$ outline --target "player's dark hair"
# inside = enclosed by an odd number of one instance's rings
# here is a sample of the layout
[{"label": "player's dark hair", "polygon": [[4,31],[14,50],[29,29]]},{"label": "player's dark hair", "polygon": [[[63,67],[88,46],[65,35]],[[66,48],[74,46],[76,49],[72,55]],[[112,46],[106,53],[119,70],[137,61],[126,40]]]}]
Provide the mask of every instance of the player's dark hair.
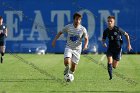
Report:
[{"label": "player's dark hair", "polygon": [[115,21],[115,16],[108,16],[108,19],[114,19]]},{"label": "player's dark hair", "polygon": [[76,13],[73,15],[73,19],[75,19],[77,17],[82,18],[82,15],[78,13]]},{"label": "player's dark hair", "polygon": [[1,17],[0,15],[0,19],[3,19],[2,15]]}]

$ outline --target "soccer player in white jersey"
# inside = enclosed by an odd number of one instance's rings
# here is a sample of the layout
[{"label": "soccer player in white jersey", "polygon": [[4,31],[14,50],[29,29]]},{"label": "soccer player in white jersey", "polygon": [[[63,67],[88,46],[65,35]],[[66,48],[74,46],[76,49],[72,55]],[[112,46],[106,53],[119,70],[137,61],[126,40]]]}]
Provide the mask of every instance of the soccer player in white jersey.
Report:
[{"label": "soccer player in white jersey", "polygon": [[82,39],[83,37],[85,41],[84,43],[83,50],[86,50],[87,49],[89,40],[88,41],[88,36],[86,28],[81,25],[81,21],[82,17],[79,13],[75,13],[73,16],[73,23],[71,24],[66,25],[62,30],[62,31],[59,32],[54,39],[52,43],[52,46],[55,47],[56,40],[60,37],[61,34],[65,33],[69,34],[67,36],[67,42],[64,53],[64,63],[65,67],[64,74],[65,75],[69,73],[74,74],[74,72],[78,63],[80,59],[80,55],[82,50]]}]

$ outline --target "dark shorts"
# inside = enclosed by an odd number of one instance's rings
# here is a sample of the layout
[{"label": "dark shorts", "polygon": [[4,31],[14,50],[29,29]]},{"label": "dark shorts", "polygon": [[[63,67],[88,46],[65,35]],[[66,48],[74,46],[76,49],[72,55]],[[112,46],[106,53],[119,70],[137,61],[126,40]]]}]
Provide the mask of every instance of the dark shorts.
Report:
[{"label": "dark shorts", "polygon": [[5,38],[1,33],[0,35],[0,46],[5,46],[5,42],[6,44],[5,39]]},{"label": "dark shorts", "polygon": [[119,61],[121,59],[122,53],[122,49],[121,48],[119,49],[109,49],[109,47],[106,54],[108,58],[109,57],[112,56],[113,59],[117,61]]},{"label": "dark shorts", "polygon": [[0,46],[5,46],[5,41],[0,41]]}]

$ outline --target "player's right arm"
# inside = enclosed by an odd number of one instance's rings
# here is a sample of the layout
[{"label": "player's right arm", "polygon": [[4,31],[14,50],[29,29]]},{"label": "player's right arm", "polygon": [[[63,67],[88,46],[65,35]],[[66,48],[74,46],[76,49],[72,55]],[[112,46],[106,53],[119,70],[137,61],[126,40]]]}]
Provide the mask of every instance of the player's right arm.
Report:
[{"label": "player's right arm", "polygon": [[55,47],[56,41],[60,36],[61,36],[62,32],[61,30],[55,37],[53,41],[52,42],[52,47]]},{"label": "player's right arm", "polygon": [[105,39],[102,39],[102,43],[103,47],[107,47],[107,44],[105,43]]},{"label": "player's right arm", "polygon": [[107,44],[105,42],[107,35],[106,29],[103,33],[102,42],[103,47],[107,47]]},{"label": "player's right arm", "polygon": [[59,32],[56,36],[52,42],[52,47],[55,47],[56,40],[60,37],[62,33],[64,33],[68,31],[69,25],[67,25],[62,29],[63,30]]}]

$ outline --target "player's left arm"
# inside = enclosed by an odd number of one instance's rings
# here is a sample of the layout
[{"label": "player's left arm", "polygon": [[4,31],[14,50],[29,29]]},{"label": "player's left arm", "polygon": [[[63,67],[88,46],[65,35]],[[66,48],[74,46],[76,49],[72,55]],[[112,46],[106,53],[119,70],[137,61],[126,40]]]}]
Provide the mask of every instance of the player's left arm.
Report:
[{"label": "player's left arm", "polygon": [[85,39],[84,47],[83,50],[87,50],[89,41],[88,35],[86,35],[84,39]]},{"label": "player's left arm", "polygon": [[84,29],[84,38],[85,42],[84,40],[84,46],[83,50],[87,50],[88,46],[89,40],[88,36],[87,31],[88,30]]},{"label": "player's left arm", "polygon": [[124,32],[125,37],[126,37],[127,42],[128,46],[127,44],[127,49],[130,51],[132,48],[130,42],[130,38],[128,33]]},{"label": "player's left arm", "polygon": [[4,33],[7,38],[8,35],[8,29],[6,28]]}]

